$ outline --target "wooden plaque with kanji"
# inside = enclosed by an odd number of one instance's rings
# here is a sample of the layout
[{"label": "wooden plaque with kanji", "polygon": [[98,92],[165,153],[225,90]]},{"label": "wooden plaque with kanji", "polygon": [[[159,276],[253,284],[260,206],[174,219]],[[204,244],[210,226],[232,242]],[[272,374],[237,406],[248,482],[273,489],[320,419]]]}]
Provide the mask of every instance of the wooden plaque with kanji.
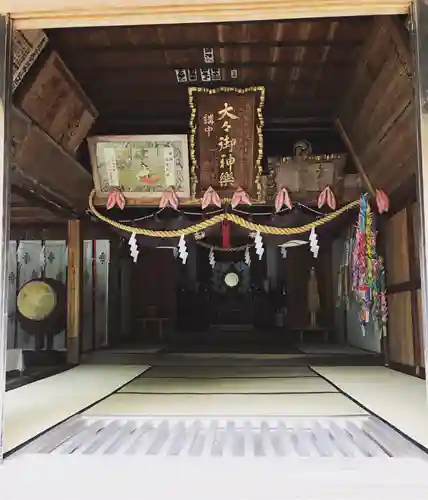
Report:
[{"label": "wooden plaque with kanji", "polygon": [[190,105],[192,110],[191,123],[191,179],[192,197],[198,200],[211,185],[218,192],[222,199],[230,198],[238,187],[242,187],[255,202],[264,202],[261,182],[263,146],[262,133],[262,110],[264,102],[264,87],[255,87],[246,89],[237,89],[225,88],[215,89],[193,88],[189,90]]}]

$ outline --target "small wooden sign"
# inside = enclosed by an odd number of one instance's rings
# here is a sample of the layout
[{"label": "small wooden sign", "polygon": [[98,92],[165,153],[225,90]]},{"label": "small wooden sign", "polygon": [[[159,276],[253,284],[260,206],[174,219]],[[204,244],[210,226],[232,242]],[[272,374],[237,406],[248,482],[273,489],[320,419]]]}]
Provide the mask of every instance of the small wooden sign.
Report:
[{"label": "small wooden sign", "polygon": [[189,102],[191,109],[191,128],[190,145],[191,167],[191,193],[193,199],[199,199],[211,185],[223,199],[230,198],[237,187],[242,187],[250,196],[253,201],[263,202],[263,190],[261,181],[262,171],[263,141],[262,131],[263,123],[264,87],[251,87],[246,89],[222,88],[217,89],[197,88],[189,88]]}]

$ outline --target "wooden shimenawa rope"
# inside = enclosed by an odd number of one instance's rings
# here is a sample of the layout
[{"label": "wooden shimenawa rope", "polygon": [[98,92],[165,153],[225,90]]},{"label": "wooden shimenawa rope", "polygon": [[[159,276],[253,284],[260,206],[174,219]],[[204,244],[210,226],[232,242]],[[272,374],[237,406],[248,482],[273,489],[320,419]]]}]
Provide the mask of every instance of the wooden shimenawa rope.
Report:
[{"label": "wooden shimenawa rope", "polygon": [[346,212],[359,206],[361,200],[356,200],[329,214],[310,223],[297,227],[288,227],[284,228],[264,225],[251,222],[235,214],[227,213],[219,214],[211,218],[185,228],[174,230],[152,230],[130,226],[113,220],[101,214],[94,206],[93,201],[95,194],[94,189],[89,196],[89,207],[92,213],[100,220],[120,230],[127,232],[150,237],[167,238],[171,238],[185,236],[196,233],[220,223],[224,220],[227,220],[246,229],[266,234],[279,236],[286,235],[295,235],[308,232],[329,222]]}]

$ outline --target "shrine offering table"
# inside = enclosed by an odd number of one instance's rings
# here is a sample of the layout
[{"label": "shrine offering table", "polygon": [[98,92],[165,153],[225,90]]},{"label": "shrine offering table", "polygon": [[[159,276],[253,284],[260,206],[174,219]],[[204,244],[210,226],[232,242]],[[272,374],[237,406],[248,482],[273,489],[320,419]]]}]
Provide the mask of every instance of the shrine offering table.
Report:
[{"label": "shrine offering table", "polygon": [[322,335],[322,336],[325,343],[328,343],[330,336],[331,327],[306,327],[298,328],[300,327],[296,327],[292,329],[293,333],[298,333],[300,342],[303,342],[305,333],[306,334],[312,334],[317,335],[315,334]]},{"label": "shrine offering table", "polygon": [[140,320],[142,324],[144,332],[146,332],[147,331],[150,324],[155,324],[156,330],[158,334],[158,340],[162,342],[164,340],[165,326],[170,322],[170,318],[162,317],[148,317],[144,318],[140,318]]}]

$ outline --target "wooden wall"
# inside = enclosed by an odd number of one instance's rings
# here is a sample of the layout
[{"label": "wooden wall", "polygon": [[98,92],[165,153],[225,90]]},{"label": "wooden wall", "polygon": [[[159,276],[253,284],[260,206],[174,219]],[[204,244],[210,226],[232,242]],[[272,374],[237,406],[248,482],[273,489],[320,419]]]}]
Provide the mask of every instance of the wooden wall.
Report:
[{"label": "wooden wall", "polygon": [[408,33],[398,18],[386,16],[377,19],[374,23],[371,35],[362,49],[355,73],[347,95],[341,107],[339,118],[365,171],[374,187],[381,187],[391,194],[416,170],[417,157],[416,134],[416,121],[413,98],[412,65],[409,37]]},{"label": "wooden wall", "polygon": [[339,114],[339,119],[373,187],[384,189],[391,198],[391,212],[381,217],[379,238],[381,250],[386,259],[389,315],[387,349],[386,355],[391,365],[414,374],[424,373],[423,348],[421,330],[420,278],[418,247],[418,218],[415,175],[417,164],[417,151],[416,118],[414,105],[413,74],[409,34],[400,20],[389,15],[375,20],[371,35],[361,50],[359,61],[353,80]]},{"label": "wooden wall", "polygon": [[419,262],[418,241],[419,224],[417,203],[411,197],[404,207],[389,216],[384,222],[382,228],[383,247],[386,258],[389,316],[388,327],[387,350],[388,360],[392,366],[420,375],[424,375],[424,360],[421,321],[421,286]]}]

